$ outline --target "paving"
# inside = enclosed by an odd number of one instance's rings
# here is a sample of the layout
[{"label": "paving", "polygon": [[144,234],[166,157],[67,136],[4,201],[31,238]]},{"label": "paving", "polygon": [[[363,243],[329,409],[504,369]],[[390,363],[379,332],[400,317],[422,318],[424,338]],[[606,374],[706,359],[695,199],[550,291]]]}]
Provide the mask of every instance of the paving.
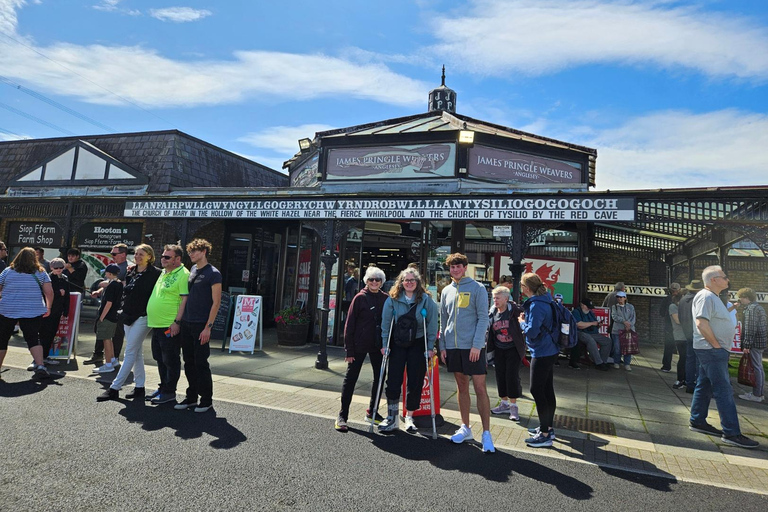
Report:
[{"label": "paving", "polygon": [[[631,373],[623,369],[600,372],[586,365],[579,370],[570,369],[564,358],[555,370],[555,386],[557,397],[557,440],[551,449],[531,449],[524,444],[528,426],[538,426],[534,403],[527,392],[519,401],[521,422],[513,422],[504,417],[492,417],[491,429],[496,446],[502,450],[581,462],[695,483],[768,494],[768,405],[736,399],[741,427],[744,434],[760,442],[760,448],[749,450],[724,445],[718,438],[692,432],[688,429],[691,395],[672,388],[676,374],[660,372],[661,346],[641,346],[641,354],[633,358]],[[345,372],[344,353],[339,347],[328,347],[328,370],[314,369],[318,345],[291,348],[278,346],[274,329],[265,329],[264,349],[253,354],[221,351],[221,342],[214,341],[210,361],[214,377],[214,402],[223,401],[304,414],[327,419],[329,430],[338,412],[341,383]],[[92,366],[82,364],[91,352],[95,340],[84,320],[77,349],[79,355],[69,363],[56,366],[55,370],[67,376],[94,381],[94,399],[116,374],[97,375]],[[455,384],[451,375],[440,368],[440,412],[445,421],[438,431],[440,436],[450,436],[460,423]],[[350,412],[351,425],[362,428],[372,379],[371,366],[366,366],[360,376]],[[29,364],[30,356],[21,337],[14,336],[3,366],[23,368]],[[158,381],[147,338],[144,349],[149,391]],[[490,400],[495,404],[495,379],[491,367],[488,377]],[[473,413],[471,420],[475,439],[479,440],[481,432],[479,417]],[[720,426],[713,400],[709,423]],[[733,380],[734,394],[742,394],[748,390]],[[528,388],[527,373],[523,371],[523,390]],[[183,374],[178,389],[182,392],[186,386]]]}]

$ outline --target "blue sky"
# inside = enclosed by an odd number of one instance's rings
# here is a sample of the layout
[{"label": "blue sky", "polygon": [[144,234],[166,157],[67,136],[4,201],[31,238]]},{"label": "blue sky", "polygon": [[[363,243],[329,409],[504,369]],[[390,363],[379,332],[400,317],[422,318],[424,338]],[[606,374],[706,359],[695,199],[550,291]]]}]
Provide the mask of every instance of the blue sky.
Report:
[{"label": "blue sky", "polygon": [[457,112],[472,117],[598,149],[597,189],[616,189],[768,185],[768,3],[763,0],[695,1],[520,0],[317,2],[110,0],[0,0],[0,140],[171,129],[175,128],[276,169],[298,149],[297,140],[319,131],[425,112],[428,91],[439,84],[441,64],[447,65],[447,84],[457,91]]}]

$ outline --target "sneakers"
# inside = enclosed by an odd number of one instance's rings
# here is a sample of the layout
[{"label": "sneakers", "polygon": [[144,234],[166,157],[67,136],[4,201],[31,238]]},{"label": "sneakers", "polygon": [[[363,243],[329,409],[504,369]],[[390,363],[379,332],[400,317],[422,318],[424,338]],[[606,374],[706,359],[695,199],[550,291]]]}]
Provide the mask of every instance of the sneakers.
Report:
[{"label": "sneakers", "polygon": [[176,402],[176,397],[175,393],[160,393],[155,397],[151,399],[151,404],[161,404],[173,401]]},{"label": "sneakers", "polygon": [[35,362],[34,361],[28,365],[26,369],[28,371],[33,371],[35,370],[37,366]]},{"label": "sneakers", "polygon": [[576,370],[580,370],[581,368],[578,364],[574,363],[569,363],[568,366],[571,369]]},{"label": "sneakers", "polygon": [[756,402],[763,402],[765,397],[761,396],[754,396],[752,392],[748,392],[748,393],[740,395],[738,395],[739,398],[744,400]]},{"label": "sneakers", "polygon": [[[373,421],[375,425],[378,425],[385,419],[377,412]],[[372,410],[368,409],[366,411],[365,422],[370,424],[371,420],[371,411]]]},{"label": "sneakers", "polygon": [[513,421],[519,421],[519,412],[518,407],[516,403],[512,403],[514,404],[510,404],[509,415],[509,419]]},{"label": "sneakers", "polygon": [[722,436],[721,439],[723,443],[730,445],[749,449],[758,447],[759,443],[744,436],[740,434],[735,436]]},{"label": "sneakers", "polygon": [[110,373],[116,370],[112,364],[113,363],[107,363],[95,369],[94,372],[99,373]]},{"label": "sneakers", "polygon": [[471,428],[466,426],[465,424],[462,424],[460,428],[450,437],[451,442],[458,444],[462,443],[466,440],[470,440],[473,439]]},{"label": "sneakers", "polygon": [[626,371],[632,371],[632,369],[630,365],[628,364],[623,366]]},{"label": "sneakers", "polygon": [[121,364],[118,358],[112,358],[112,359],[110,362],[110,364],[114,367],[112,368],[118,369]]},{"label": "sneakers", "polygon": [[512,404],[507,401],[500,401],[498,405],[491,409],[491,413],[499,415],[509,413]]},{"label": "sneakers", "polygon": [[195,399],[185,398],[184,400],[174,405],[174,409],[177,410],[184,410],[192,408],[197,406],[197,400]]},{"label": "sneakers", "polygon": [[49,378],[51,376],[50,375],[47,369],[44,365],[40,365],[34,368],[34,373],[33,377],[39,379]]},{"label": "sneakers", "polygon": [[117,400],[119,397],[119,392],[115,389],[109,388],[106,390],[96,398],[97,402],[101,402],[109,400]]},{"label": "sneakers", "polygon": [[614,363],[613,365],[614,369],[620,369],[620,365],[618,363]]},{"label": "sneakers", "polygon": [[713,426],[706,423],[700,424],[696,424],[690,423],[689,429],[694,432],[701,433],[709,435],[721,436],[723,435],[722,431]]},{"label": "sneakers", "polygon": [[161,394],[161,390],[159,388],[156,390],[151,394],[145,396],[145,401],[151,401],[155,398]]},{"label": "sneakers", "polygon": [[417,433],[418,429],[415,424],[413,420],[413,417],[411,416],[406,415],[404,418],[404,425],[406,432],[411,433]]},{"label": "sneakers", "polygon": [[379,432],[390,432],[394,430],[398,427],[399,409],[399,402],[388,403],[387,416],[379,425],[378,428]]},{"label": "sneakers", "polygon": [[47,358],[44,360],[44,364],[49,365],[55,366],[60,364],[59,361],[52,358]]},{"label": "sneakers", "polygon": [[671,369],[669,368],[665,368],[663,367],[659,370],[662,372],[666,373],[670,373],[671,371]]},{"label": "sneakers", "polygon": [[679,389],[687,384],[685,383],[687,382],[678,380],[678,381],[675,382],[672,387],[674,389]]},{"label": "sneakers", "polygon": [[536,448],[541,447],[550,447],[553,445],[553,441],[551,431],[549,435],[546,435],[538,431],[534,436],[525,440],[525,443],[530,447]]},{"label": "sneakers", "polygon": [[495,448],[492,439],[490,431],[484,431],[482,435],[482,451],[485,453],[495,453]]},{"label": "sneakers", "polygon": [[201,404],[194,408],[194,412],[197,413],[204,413],[208,411],[208,410],[212,408],[212,404],[209,404],[205,405]]},{"label": "sneakers", "polygon": [[334,427],[336,431],[343,432],[347,432],[348,430],[347,420],[342,417],[343,416],[338,416],[338,418],[336,419]]},{"label": "sneakers", "polygon": [[[535,437],[536,435],[540,433],[540,427],[535,427],[537,428],[529,428],[528,431],[531,434]],[[556,438],[555,432],[553,428],[549,428],[549,435],[548,437],[553,441],[557,439]]]},{"label": "sneakers", "polygon": [[101,365],[103,362],[103,356],[94,354],[92,357],[84,361],[84,364],[89,365]]},{"label": "sneakers", "polygon": [[126,400],[127,399],[144,399],[145,397],[145,388],[143,387],[134,387],[134,389],[130,392],[125,395]]}]

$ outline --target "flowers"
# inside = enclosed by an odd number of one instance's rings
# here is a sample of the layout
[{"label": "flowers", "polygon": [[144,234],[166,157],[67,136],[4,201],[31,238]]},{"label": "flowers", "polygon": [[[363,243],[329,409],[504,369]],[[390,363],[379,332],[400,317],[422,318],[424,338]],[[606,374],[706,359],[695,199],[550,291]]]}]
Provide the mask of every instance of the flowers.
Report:
[{"label": "flowers", "polygon": [[274,320],[277,325],[293,325],[308,324],[310,320],[309,315],[304,310],[294,306],[279,310],[274,316]]}]

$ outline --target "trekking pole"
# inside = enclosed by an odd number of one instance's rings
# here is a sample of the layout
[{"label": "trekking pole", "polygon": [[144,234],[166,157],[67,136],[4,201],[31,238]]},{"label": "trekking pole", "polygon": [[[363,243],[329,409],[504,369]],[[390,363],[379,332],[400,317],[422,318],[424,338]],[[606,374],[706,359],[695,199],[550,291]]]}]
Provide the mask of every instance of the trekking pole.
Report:
[{"label": "trekking pole", "polygon": [[428,338],[426,324],[426,314],[427,316],[426,308],[422,308],[421,312],[423,319],[423,323],[425,346],[425,355],[427,371],[427,375],[429,384],[430,402],[430,410],[432,425],[432,438],[437,440],[437,437],[434,404],[433,385],[431,372],[430,368],[432,361],[429,355]]},{"label": "trekking pole", "polygon": [[[385,349],[379,376],[379,385],[378,383],[375,402],[371,412],[369,430],[369,434],[374,432],[375,419],[378,409],[386,368],[388,363],[389,349],[387,344],[387,348]],[[394,321],[394,315],[390,325],[388,339],[388,345],[391,339],[391,337]]]}]

